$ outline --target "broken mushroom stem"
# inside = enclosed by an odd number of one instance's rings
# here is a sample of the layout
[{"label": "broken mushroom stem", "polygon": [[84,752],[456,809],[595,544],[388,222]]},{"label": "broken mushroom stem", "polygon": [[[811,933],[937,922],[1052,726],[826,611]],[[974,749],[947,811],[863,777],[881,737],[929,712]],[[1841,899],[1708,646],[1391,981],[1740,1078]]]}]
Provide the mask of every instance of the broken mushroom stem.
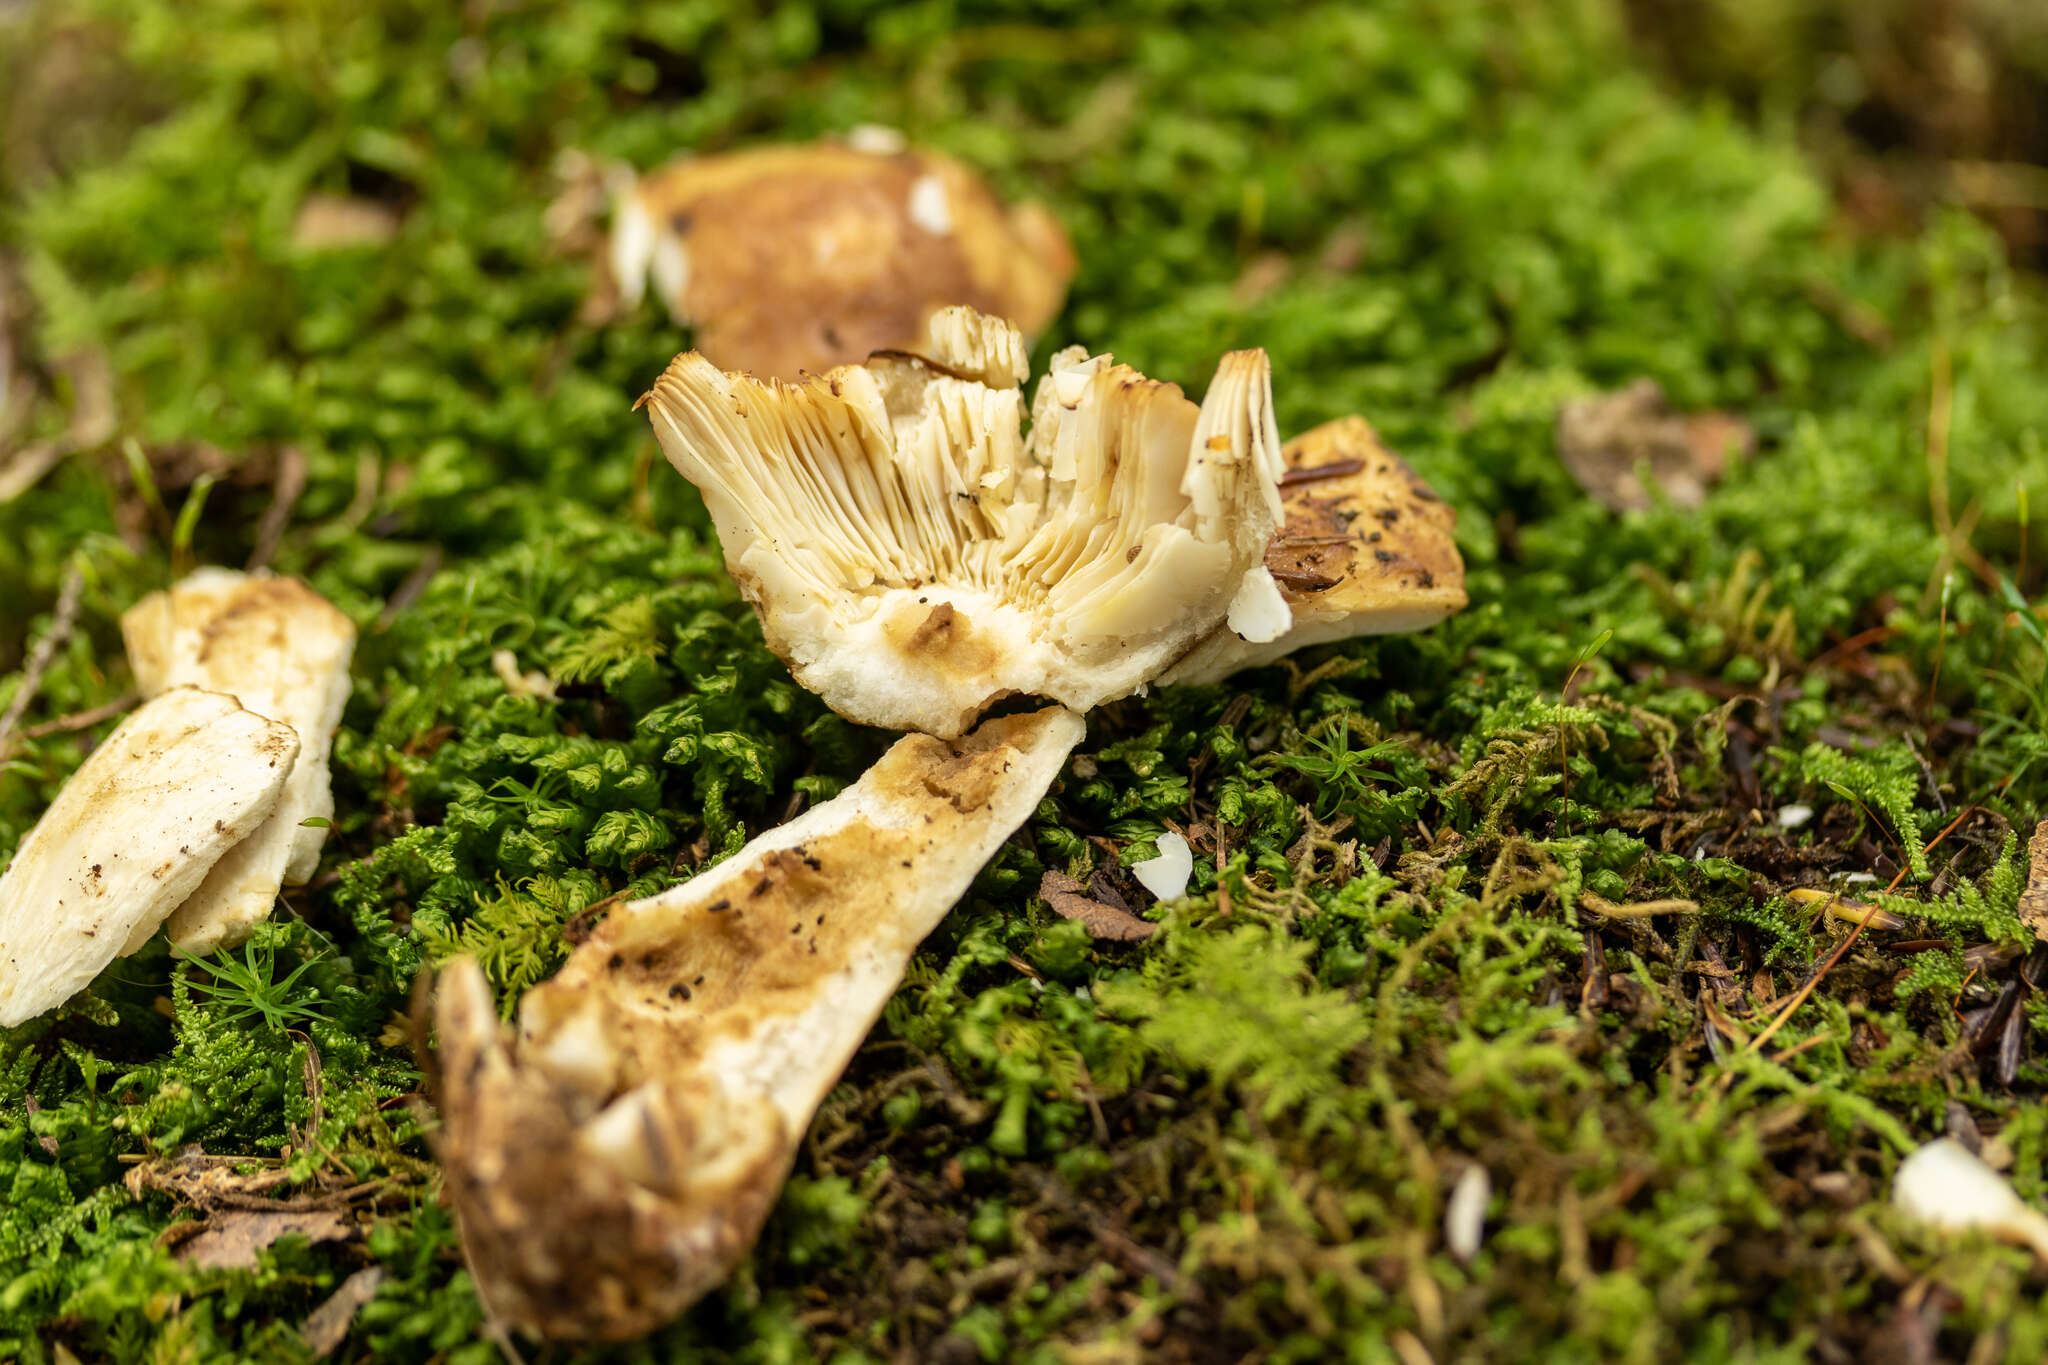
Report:
[{"label": "broken mushroom stem", "polygon": [[853,786],[688,882],[612,912],[552,980],[525,995],[515,1034],[503,1030],[481,969],[462,958],[442,970],[437,1000],[444,1168],[480,1293],[509,1323],[546,1336],[621,1340],[659,1327],[723,1280],[748,1251],[773,1205],[811,1118],[899,982],[912,953],[1050,786],[1085,729],[1076,713],[1057,707],[991,720],[958,741],[905,737]]}]

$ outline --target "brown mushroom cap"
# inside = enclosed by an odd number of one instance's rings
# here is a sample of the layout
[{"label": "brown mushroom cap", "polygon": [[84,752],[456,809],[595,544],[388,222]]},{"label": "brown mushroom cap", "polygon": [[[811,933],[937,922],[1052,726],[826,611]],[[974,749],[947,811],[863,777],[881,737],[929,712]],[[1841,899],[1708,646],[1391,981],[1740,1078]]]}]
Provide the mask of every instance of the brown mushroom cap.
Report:
[{"label": "brown mushroom cap", "polygon": [[271,817],[301,748],[292,728],[245,709],[230,695],[177,686],[140,705],[86,758],[23,841],[0,880],[0,1027],[12,1027],[56,1006],[86,987],[116,956],[136,950],[200,885],[213,866]]},{"label": "brown mushroom cap", "polygon": [[1287,471],[1280,480],[1285,522],[1268,545],[1265,562],[1294,618],[1291,628],[1276,640],[1254,644],[1223,628],[1198,645],[1165,680],[1180,683],[1211,683],[1239,670],[1272,662],[1303,647],[1363,635],[1407,632],[1431,626],[1467,605],[1463,563],[1452,535],[1456,514],[1402,460],[1383,445],[1369,422],[1356,415],[1333,420],[1298,436],[1282,448]]},{"label": "brown mushroom cap", "polygon": [[613,269],[630,301],[650,269],[669,311],[695,329],[696,348],[722,369],[786,379],[864,360],[875,351],[921,345],[932,313],[952,304],[1011,319],[1028,336],[1036,335],[1058,314],[1075,267],[1073,251],[1056,219],[1035,203],[1008,208],[962,163],[929,151],[878,152],[824,142],[766,147],[676,162],[645,175],[620,204],[613,239]]}]

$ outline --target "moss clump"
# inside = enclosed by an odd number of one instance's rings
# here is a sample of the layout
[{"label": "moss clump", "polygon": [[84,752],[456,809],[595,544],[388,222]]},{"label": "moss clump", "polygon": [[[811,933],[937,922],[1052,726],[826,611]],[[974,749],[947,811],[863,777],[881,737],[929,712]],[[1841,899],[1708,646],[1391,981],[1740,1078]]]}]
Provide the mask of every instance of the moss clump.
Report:
[{"label": "moss clump", "polygon": [[[1051,2],[418,8],[101,0],[9,15],[1,244],[28,439],[59,439],[104,375],[118,426],[0,510],[0,705],[75,565],[80,605],[0,773],[0,849],[11,849],[105,724],[58,725],[121,696],[115,616],[190,561],[245,561],[273,504],[286,514],[275,554],[366,625],[336,761],[339,816],[323,871],[230,974],[147,953],[116,966],[77,1007],[0,1040],[0,1358],[304,1359],[295,1325],[355,1269],[384,1270],[341,1359],[484,1361],[496,1355],[436,1196],[403,1018],[418,969],[458,947],[481,954],[507,997],[548,971],[605,900],[661,886],[855,777],[882,746],[790,684],[726,581],[701,510],[627,404],[688,337],[649,307],[599,331],[578,321],[587,267],[546,225],[565,150],[635,161],[884,121],[1052,202],[1075,234],[1083,274],[1047,348],[1104,339],[1145,372],[1187,378],[1244,343],[1273,351],[1284,430],[1362,410],[1460,511],[1475,606],[1431,634],[1327,649],[1217,688],[1163,692],[1100,710],[1068,775],[935,938],[812,1132],[797,1178],[748,1272],[656,1342],[576,1359],[1281,1359],[1460,1359],[1838,1359],[1919,1331],[1952,1356],[2034,1362],[2048,1351],[2048,1308],[2020,1252],[1928,1243],[1884,1205],[1902,1151],[1966,1116],[2042,1199],[2048,1006],[2021,1001],[2016,1046],[1975,1037],[2019,947],[2017,847],[2048,795],[2040,641],[1995,582],[2041,591],[2027,491],[2048,488],[2047,309],[1986,230],[1959,216],[1886,242],[1838,234],[1826,193],[1787,146],[1637,75],[1608,5],[1434,0],[1305,7],[1256,23],[1238,6],[1157,1],[1082,20]],[[1551,443],[1559,403],[1647,374],[1681,406],[1738,410],[1760,441],[1702,510],[1610,514],[1571,485]],[[294,1194],[345,1199],[362,1237],[266,1250],[256,1270],[197,1270],[158,1238],[187,1213],[121,1177],[187,1143],[282,1169]],[[1045,867],[1119,877],[1172,822],[1199,851],[1194,891],[1143,945],[1097,945],[1034,900]],[[1859,936],[1767,1044],[1751,1046],[1848,932],[1785,892],[1875,875],[1909,930]],[[304,250],[291,225],[313,192],[375,201],[396,227],[387,246]],[[1473,1161],[1492,1173],[1487,1240],[1469,1265],[1443,1250],[1449,1185]],[[496,651],[557,681],[554,701],[507,683]]]}]

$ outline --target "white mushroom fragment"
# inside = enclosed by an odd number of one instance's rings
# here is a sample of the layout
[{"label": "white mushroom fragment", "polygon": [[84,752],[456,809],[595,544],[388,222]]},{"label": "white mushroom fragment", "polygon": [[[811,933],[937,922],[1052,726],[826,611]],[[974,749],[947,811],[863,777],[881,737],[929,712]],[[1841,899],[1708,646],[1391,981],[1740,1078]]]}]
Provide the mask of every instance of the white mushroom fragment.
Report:
[{"label": "white mushroom fragment", "polygon": [[194,955],[237,944],[271,914],[281,884],[304,884],[314,873],[333,807],[329,763],[332,737],[349,692],[355,629],[349,618],[297,579],[207,567],[144,599],[122,616],[122,629],[133,671],[145,697],[175,686],[195,686],[234,695],[246,708],[289,726],[299,738],[299,754],[273,816],[247,840],[223,857],[166,926],[174,947]]},{"label": "white mushroom fragment", "polygon": [[1131,864],[1130,873],[1160,901],[1175,900],[1185,895],[1193,870],[1192,852],[1185,838],[1177,832],[1169,831],[1156,838],[1156,857]]},{"label": "white mushroom fragment", "polygon": [[676,320],[693,325],[697,348],[721,368],[786,379],[860,361],[876,350],[921,345],[931,315],[944,306],[964,305],[1011,318],[1030,336],[1056,317],[1076,265],[1060,224],[1038,204],[1006,208],[970,169],[943,155],[914,150],[869,131],[848,141],[762,147],[711,157],[684,159],[643,176],[615,203],[610,265],[626,304],[637,303],[650,280]]},{"label": "white mushroom fragment", "polygon": [[1211,683],[1244,669],[1270,663],[1306,646],[1366,635],[1408,632],[1431,627],[1466,605],[1463,562],[1451,534],[1456,516],[1400,458],[1386,448],[1365,418],[1352,416],[1325,423],[1288,442],[1284,450],[1286,470],[1280,481],[1285,507],[1285,523],[1268,548],[1264,564],[1292,621],[1277,636],[1270,628],[1271,606],[1233,611],[1228,622],[1194,649],[1164,679],[1171,683]]},{"label": "white mushroom fragment", "polygon": [[0,882],[0,1026],[12,1027],[65,1001],[91,982],[115,958],[140,946],[230,850],[247,838],[276,808],[300,747],[292,729],[243,708],[229,695],[176,687],[139,707],[88,756],[20,846]]},{"label": "white mushroom fragment", "polygon": [[1020,434],[1026,354],[1018,331],[1001,320],[954,308],[936,316],[922,354],[886,353],[795,386],[723,373],[697,352],[677,357],[644,400],[666,457],[703,492],[734,580],[760,614],[767,641],[800,681],[851,721],[956,736],[991,702],[1012,694],[1043,695],[1080,710],[1140,690],[1223,622],[1262,567],[1279,515],[1280,446],[1272,417],[1269,362],[1262,350],[1226,354],[1202,404],[1105,356],[1062,351],[1037,389],[1029,440]]},{"label": "white mushroom fragment", "polygon": [[557,976],[524,997],[516,1039],[505,1037],[480,970],[467,959],[450,964],[440,979],[437,1019],[441,1051],[442,1160],[480,1294],[508,1322],[545,1336],[626,1339],[662,1325],[724,1279],[753,1244],[813,1115],[900,980],[913,951],[1047,790],[1085,728],[1079,716],[1058,707],[992,720],[957,742],[905,737],[854,785],[685,884],[612,912]]},{"label": "white mushroom fragment", "polygon": [[1446,1248],[1459,1263],[1469,1263],[1476,1255],[1483,1239],[1485,1212],[1492,1193],[1490,1174],[1482,1164],[1471,1163],[1460,1173],[1446,1206],[1444,1218],[1444,1237]]},{"label": "white mushroom fragment", "polygon": [[1951,1232],[1985,1231],[2003,1240],[2029,1247],[2048,1262],[2048,1215],[2026,1204],[1999,1173],[1953,1138],[1941,1138],[1923,1145],[1901,1163],[1895,1175],[1894,1203],[1902,1212],[1930,1226]]}]

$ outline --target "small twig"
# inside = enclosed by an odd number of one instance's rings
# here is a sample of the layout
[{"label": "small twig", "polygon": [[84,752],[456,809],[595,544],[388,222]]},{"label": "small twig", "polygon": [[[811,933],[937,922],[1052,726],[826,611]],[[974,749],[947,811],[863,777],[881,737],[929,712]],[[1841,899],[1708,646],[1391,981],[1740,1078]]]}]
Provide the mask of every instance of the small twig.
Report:
[{"label": "small twig", "polygon": [[1605,918],[1621,920],[1640,919],[1663,914],[1686,914],[1697,913],[1699,909],[1697,902],[1687,899],[1665,899],[1623,904],[1614,903],[1594,893],[1581,891],[1577,903]]},{"label": "small twig", "polygon": [[380,634],[389,630],[399,616],[421,596],[441,566],[443,557],[439,546],[431,547],[420,564],[406,578],[388,601],[374,626],[374,632]]},{"label": "small twig", "polygon": [[255,546],[246,567],[252,572],[266,567],[274,556],[307,481],[307,464],[304,454],[295,446],[286,446],[279,454],[273,482],[273,495],[260,523]]},{"label": "small twig", "polygon": [[1337,460],[1314,467],[1289,469],[1280,477],[1279,484],[1284,488],[1341,477],[1360,472],[1366,465],[1362,459]]},{"label": "small twig", "polygon": [[51,734],[70,732],[89,728],[131,708],[139,698],[137,693],[130,691],[102,705],[30,726],[20,732],[20,738],[31,740],[41,738]]},{"label": "small twig", "polygon": [[74,625],[84,584],[82,567],[74,559],[64,578],[55,607],[51,626],[33,649],[25,666],[21,683],[4,714],[0,716],[0,760],[8,754],[18,723],[39,690],[44,677],[57,652],[68,640]]}]

